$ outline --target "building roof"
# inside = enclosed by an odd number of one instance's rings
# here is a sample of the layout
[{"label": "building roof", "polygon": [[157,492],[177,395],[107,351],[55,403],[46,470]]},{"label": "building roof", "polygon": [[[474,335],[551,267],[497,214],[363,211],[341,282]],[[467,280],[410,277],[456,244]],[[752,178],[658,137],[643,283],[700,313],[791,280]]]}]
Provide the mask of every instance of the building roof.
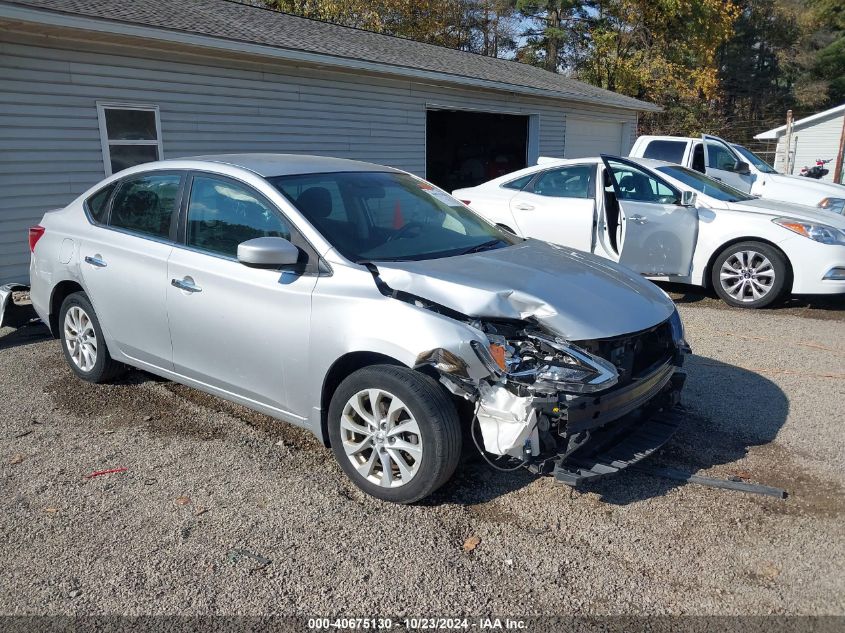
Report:
[{"label": "building roof", "polygon": [[638,111],[660,111],[658,106],[606,90],[529,65],[305,18],[228,0],[0,0],[0,18],[187,43],[289,59],[436,80],[468,86],[484,87],[544,97],[597,104]]},{"label": "building roof", "polygon": [[[804,127],[815,122],[845,113],[845,104],[826,110],[793,122],[793,129]],[[760,140],[772,140],[777,139],[786,132],[786,124],[771,130],[755,135],[754,138]]]}]

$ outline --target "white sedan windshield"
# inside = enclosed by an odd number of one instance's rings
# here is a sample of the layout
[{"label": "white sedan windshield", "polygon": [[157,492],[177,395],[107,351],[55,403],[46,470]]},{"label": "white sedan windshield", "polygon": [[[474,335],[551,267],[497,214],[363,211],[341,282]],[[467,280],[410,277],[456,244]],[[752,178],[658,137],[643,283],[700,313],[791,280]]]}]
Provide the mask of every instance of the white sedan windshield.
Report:
[{"label": "white sedan windshield", "polygon": [[721,201],[730,202],[738,202],[755,199],[754,198],[736,189],[693,170],[680,166],[668,165],[659,167],[657,171],[661,172],[681,183],[701,193]]}]

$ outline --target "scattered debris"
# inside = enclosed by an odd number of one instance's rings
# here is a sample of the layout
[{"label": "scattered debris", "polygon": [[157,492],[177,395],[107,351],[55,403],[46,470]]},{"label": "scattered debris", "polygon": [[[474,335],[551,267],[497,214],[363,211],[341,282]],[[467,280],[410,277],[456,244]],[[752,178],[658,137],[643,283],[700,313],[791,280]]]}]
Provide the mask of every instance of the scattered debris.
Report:
[{"label": "scattered debris", "polygon": [[18,454],[13,455],[9,462],[12,465],[16,465],[21,463],[24,459],[24,455],[20,453],[16,453]]},{"label": "scattered debris", "polygon": [[126,472],[129,469],[126,467],[119,467],[116,468],[98,471],[93,472],[85,476],[86,479],[89,479],[100,476],[110,474]]},{"label": "scattered debris", "polygon": [[194,512],[195,516],[200,516],[208,512],[210,510],[206,507],[201,506],[197,506]]},{"label": "scattered debris", "polygon": [[481,538],[476,535],[473,535],[467,538],[463,544],[463,551],[468,552],[473,551],[481,542]]},{"label": "scattered debris", "polygon": [[143,421],[148,422],[152,420],[154,418],[150,415],[147,415],[143,417]]},{"label": "scattered debris", "polygon": [[153,478],[146,478],[144,481],[144,485],[148,486],[153,485],[157,483],[157,479]]},{"label": "scattered debris", "polygon": [[82,594],[82,590],[80,589],[72,589],[68,594],[69,597],[74,599],[78,597]]},{"label": "scattered debris", "polygon": [[746,470],[738,470],[729,473],[729,479],[732,481],[748,481],[752,479],[751,473]]},{"label": "scattered debris", "polygon": [[272,560],[243,548],[229,550],[227,557],[228,561],[232,564],[236,564],[244,559],[250,559],[256,562],[258,564],[250,569],[250,573],[261,570],[271,564]]},{"label": "scattered debris", "polygon": [[28,429],[19,433],[14,436],[14,439],[18,439],[24,437],[33,433],[33,429]]},{"label": "scattered debris", "polygon": [[710,487],[727,489],[785,499],[788,493],[783,489],[745,482],[741,480],[732,479],[724,480],[695,474],[672,468],[664,468],[653,466],[647,466],[635,465],[632,470],[648,475],[703,485]]},{"label": "scattered debris", "polygon": [[43,510],[47,513],[54,514],[59,512],[59,509],[54,507],[48,507]]},{"label": "scattered debris", "polygon": [[762,566],[759,573],[762,577],[768,580],[773,581],[780,575],[781,571],[779,567],[773,563],[766,561]]},{"label": "scattered debris", "polygon": [[179,505],[184,505],[182,506],[188,505],[191,503],[191,499],[187,496],[181,496],[177,498],[176,498],[175,502]]}]

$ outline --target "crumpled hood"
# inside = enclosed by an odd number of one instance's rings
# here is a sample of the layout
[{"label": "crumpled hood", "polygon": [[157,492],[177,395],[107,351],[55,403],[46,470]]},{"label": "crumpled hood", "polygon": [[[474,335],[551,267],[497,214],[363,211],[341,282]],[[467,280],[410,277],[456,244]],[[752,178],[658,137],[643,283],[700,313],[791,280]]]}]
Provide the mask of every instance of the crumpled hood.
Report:
[{"label": "crumpled hood", "polygon": [[761,198],[747,201],[727,203],[731,209],[747,212],[759,213],[782,217],[786,217],[825,224],[845,230],[845,216],[829,211],[815,207],[769,199]]},{"label": "crumpled hood", "polygon": [[468,316],[480,318],[521,319],[534,318],[548,330],[573,341],[612,337],[647,329],[669,318],[674,310],[674,303],[654,284],[617,264],[587,253],[534,240],[528,240],[511,247],[454,257],[419,261],[377,263],[380,278],[392,289],[406,292],[445,306]]}]

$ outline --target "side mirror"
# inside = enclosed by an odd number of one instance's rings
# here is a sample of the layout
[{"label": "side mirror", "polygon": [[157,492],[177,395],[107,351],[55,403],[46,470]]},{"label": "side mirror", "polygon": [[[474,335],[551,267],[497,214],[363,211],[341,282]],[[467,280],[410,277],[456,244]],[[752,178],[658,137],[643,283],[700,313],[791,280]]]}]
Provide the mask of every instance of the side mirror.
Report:
[{"label": "side mirror", "polygon": [[747,162],[738,161],[734,169],[735,173],[742,175],[750,175],[750,166]]},{"label": "side mirror", "polygon": [[695,206],[697,197],[697,193],[693,191],[685,190],[680,193],[679,205],[685,207],[691,207]]},{"label": "side mirror", "polygon": [[261,237],[248,240],[239,244],[237,250],[237,259],[242,264],[255,267],[274,267],[289,266],[297,264],[299,259],[299,249],[286,239],[279,237]]}]

